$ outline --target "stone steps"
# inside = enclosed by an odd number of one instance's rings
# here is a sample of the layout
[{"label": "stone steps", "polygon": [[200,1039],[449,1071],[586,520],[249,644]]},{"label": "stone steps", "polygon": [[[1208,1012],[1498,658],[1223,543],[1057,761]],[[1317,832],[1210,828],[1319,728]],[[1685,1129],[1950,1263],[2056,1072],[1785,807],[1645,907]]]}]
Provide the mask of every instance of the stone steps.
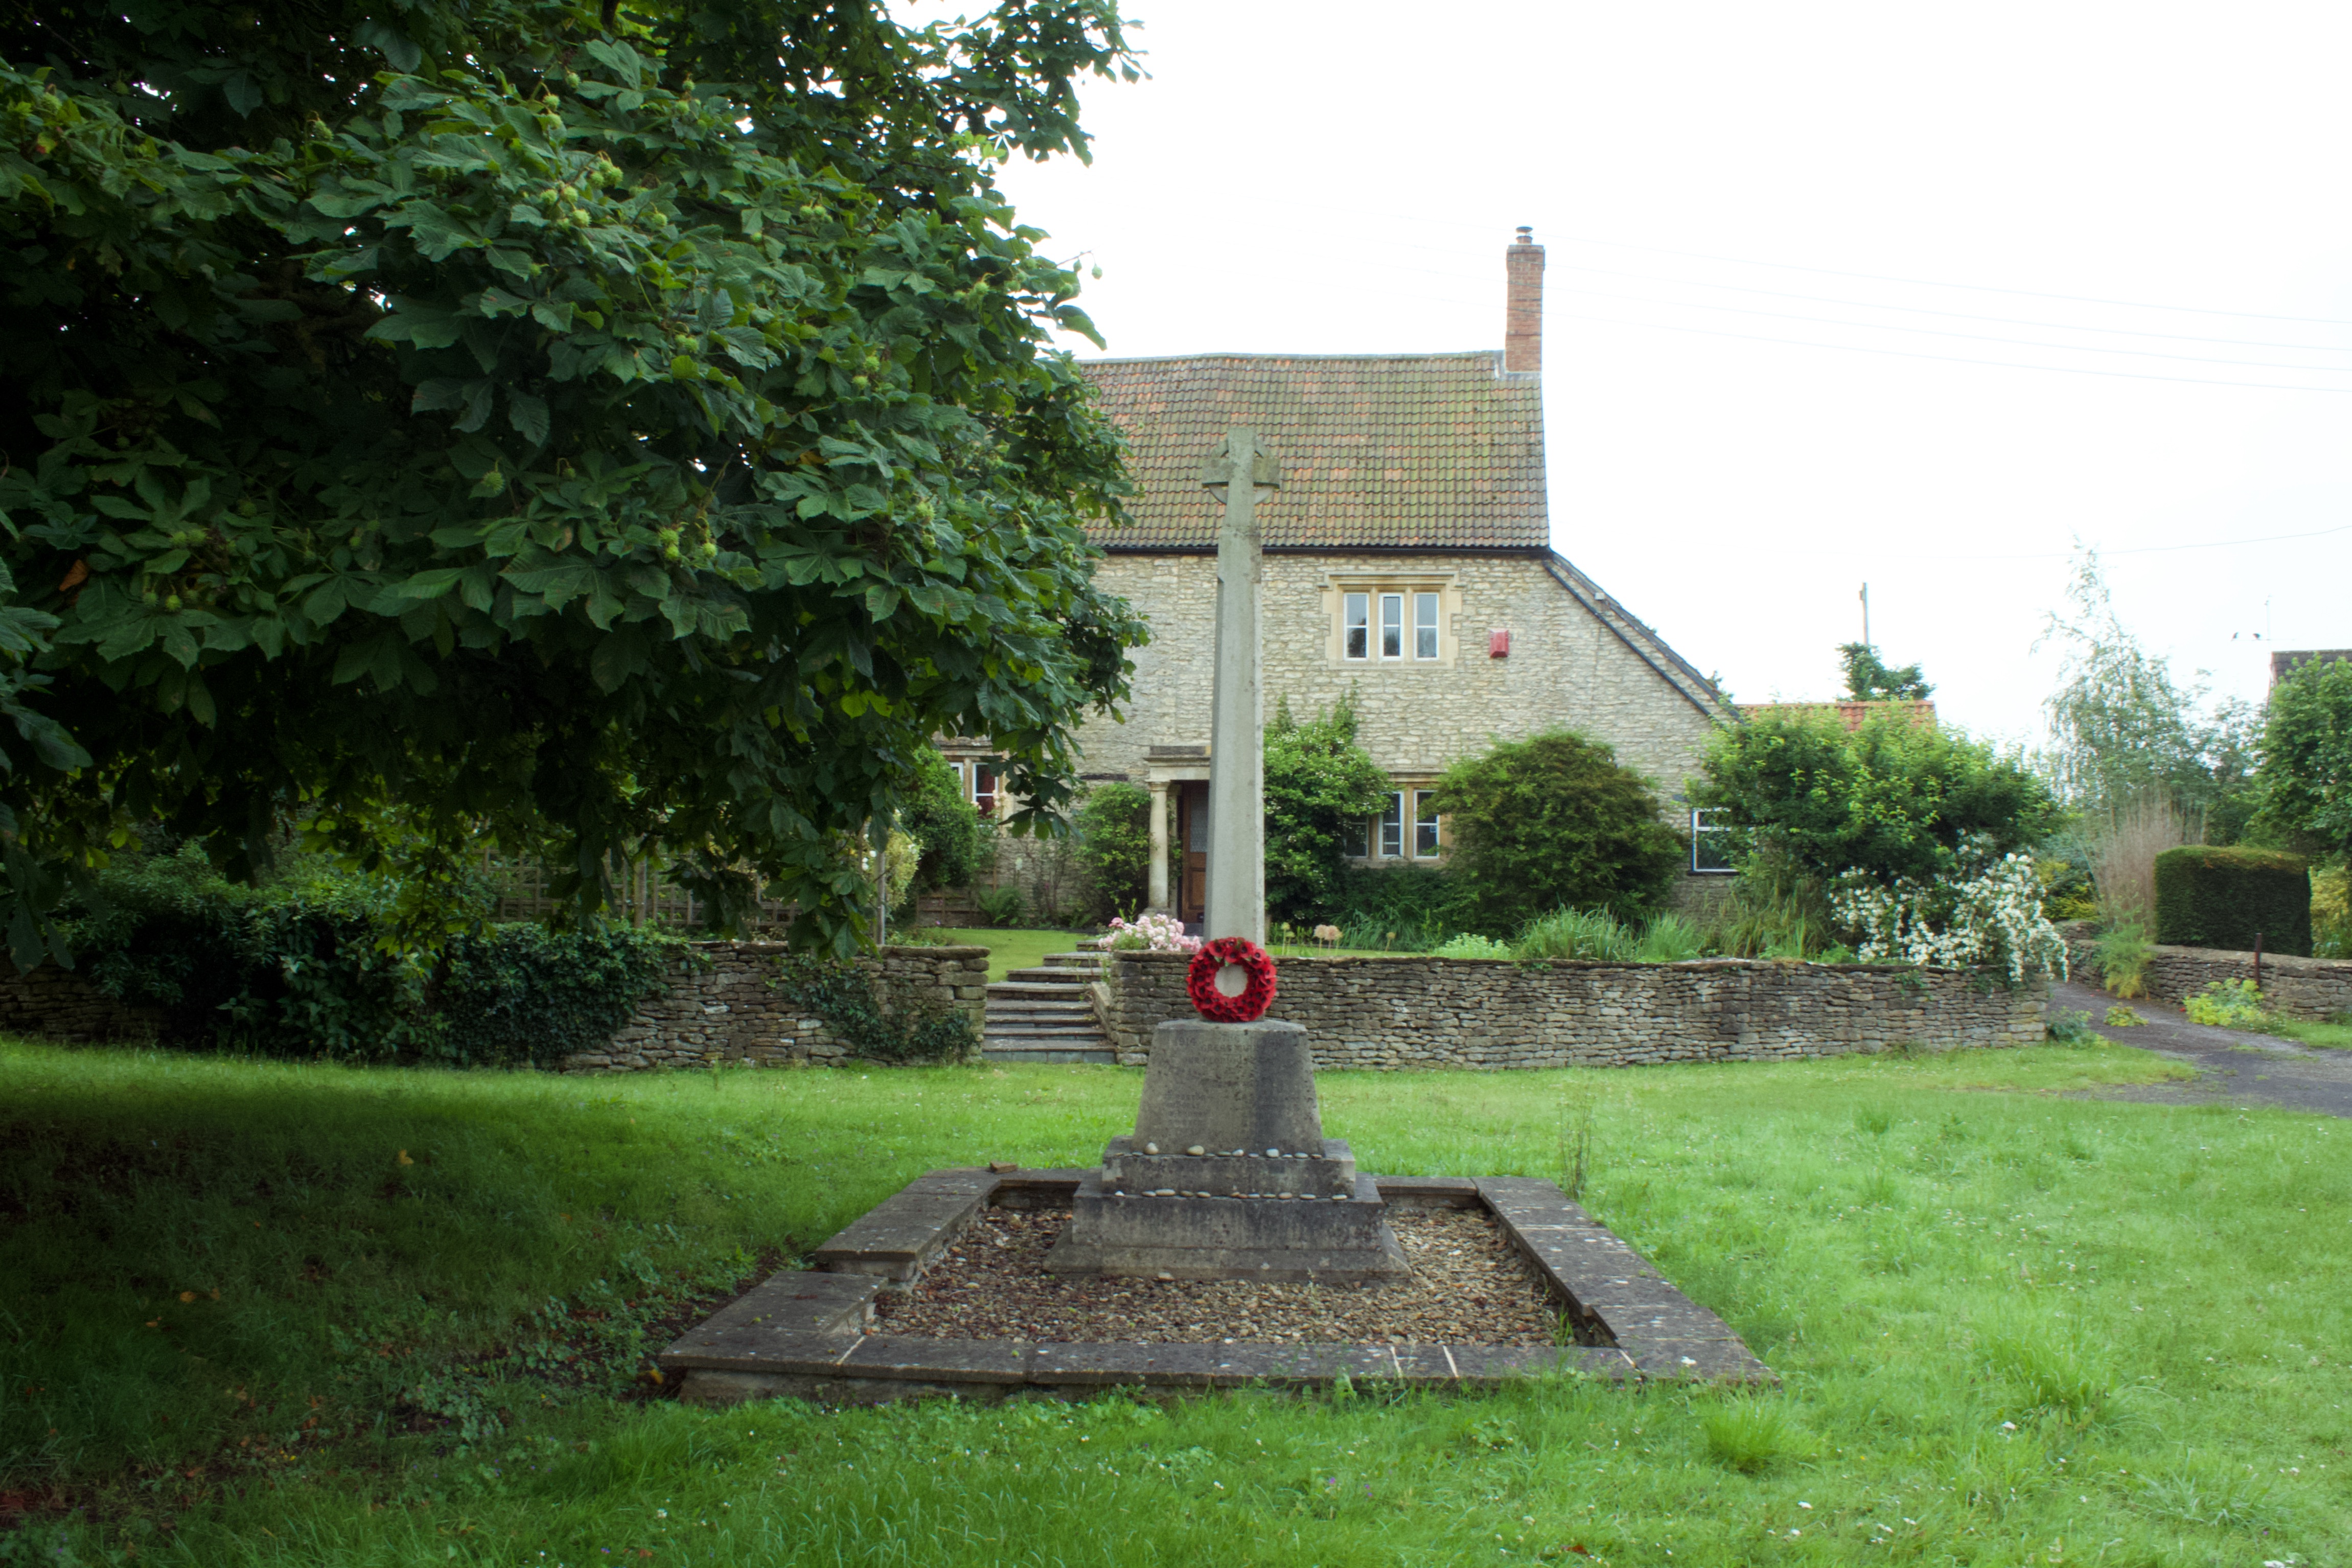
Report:
[{"label": "stone steps", "polygon": [[1015,971],[987,986],[982,1053],[988,1060],[1041,1063],[1111,1063],[1117,1059],[1095,1016],[1089,987],[1101,971],[1100,956],[1093,952],[1047,954],[1044,964]]}]

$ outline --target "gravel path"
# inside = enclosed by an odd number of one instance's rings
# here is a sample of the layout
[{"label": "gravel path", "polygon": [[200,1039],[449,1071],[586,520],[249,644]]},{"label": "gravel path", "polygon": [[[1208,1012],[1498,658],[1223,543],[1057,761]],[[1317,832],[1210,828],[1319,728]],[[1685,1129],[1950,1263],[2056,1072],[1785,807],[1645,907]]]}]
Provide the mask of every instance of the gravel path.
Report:
[{"label": "gravel path", "polygon": [[985,1209],[907,1294],[886,1293],[877,1304],[884,1333],[952,1339],[1000,1339],[1065,1342],[1438,1343],[1540,1346],[1554,1344],[1559,1310],[1536,1272],[1484,1211],[1391,1207],[1390,1220],[1413,1270],[1411,1283],[1378,1287],[1130,1279],[1049,1275],[1043,1258],[1069,1217],[1066,1213]]}]

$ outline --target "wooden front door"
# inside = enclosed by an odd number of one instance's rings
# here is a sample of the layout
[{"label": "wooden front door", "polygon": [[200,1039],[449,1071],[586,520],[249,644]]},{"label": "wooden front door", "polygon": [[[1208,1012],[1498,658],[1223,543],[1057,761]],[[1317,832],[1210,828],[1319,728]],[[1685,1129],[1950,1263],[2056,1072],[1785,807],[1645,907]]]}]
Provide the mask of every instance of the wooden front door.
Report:
[{"label": "wooden front door", "polygon": [[1177,918],[1191,924],[1204,920],[1208,844],[1208,784],[1204,782],[1185,782],[1176,784],[1181,875],[1176,900]]}]

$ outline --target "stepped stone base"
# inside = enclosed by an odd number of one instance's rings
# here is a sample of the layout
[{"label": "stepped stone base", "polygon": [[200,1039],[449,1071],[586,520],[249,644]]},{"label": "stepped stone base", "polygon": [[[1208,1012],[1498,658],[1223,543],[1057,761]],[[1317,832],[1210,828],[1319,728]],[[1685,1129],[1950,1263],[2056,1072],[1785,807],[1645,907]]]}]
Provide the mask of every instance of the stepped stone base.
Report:
[{"label": "stepped stone base", "polygon": [[[1045,1259],[1048,1271],[1201,1279],[1252,1279],[1270,1282],[1377,1283],[1407,1276],[1410,1268],[1389,1225],[1377,1184],[1359,1175],[1346,1198],[1275,1196],[1150,1195],[1107,1191],[1102,1172],[1089,1173],[1072,1196],[1073,1219]],[[1283,1162],[1261,1160],[1252,1163],[1270,1166]]]},{"label": "stepped stone base", "polygon": [[1157,1029],[1134,1135],[1110,1141],[1101,1169],[1089,1173],[1073,1196],[1073,1219],[1047,1257],[1048,1271],[1183,1279],[1378,1283],[1408,1276],[1407,1261],[1387,1222],[1378,1186],[1358,1173],[1348,1144],[1322,1137],[1307,1033],[1297,1025],[1276,1019],[1234,1025],[1190,1019],[1163,1022]]}]

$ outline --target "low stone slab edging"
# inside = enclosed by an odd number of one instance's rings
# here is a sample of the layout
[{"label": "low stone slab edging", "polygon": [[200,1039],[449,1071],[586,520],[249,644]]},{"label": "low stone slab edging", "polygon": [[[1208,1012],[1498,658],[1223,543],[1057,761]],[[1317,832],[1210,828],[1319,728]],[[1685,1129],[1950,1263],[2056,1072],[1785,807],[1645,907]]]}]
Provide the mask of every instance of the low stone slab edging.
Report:
[{"label": "low stone slab edging", "polygon": [[1636,1252],[1549,1182],[1527,1178],[1373,1178],[1388,1205],[1485,1207],[1545,1278],[1590,1344],[1538,1348],[1460,1343],[1405,1345],[1045,1342],[920,1338],[873,1332],[874,1300],[888,1284],[910,1282],[985,1205],[1028,1209],[1066,1207],[1086,1171],[950,1169],[929,1172],[843,1230],[813,1255],[811,1270],[777,1273],[688,1332],[656,1359],[666,1376],[682,1378],[680,1398],[710,1405],[779,1396],[860,1405],[943,1394],[988,1401],[1018,1393],[1075,1396],[1113,1386],[1164,1394],[1250,1386],[1328,1389],[1342,1378],[1446,1391],[1489,1388],[1550,1373],[1631,1381],[1666,1379],[1777,1384],[1779,1379],[1720,1318],[1683,1296]]}]

